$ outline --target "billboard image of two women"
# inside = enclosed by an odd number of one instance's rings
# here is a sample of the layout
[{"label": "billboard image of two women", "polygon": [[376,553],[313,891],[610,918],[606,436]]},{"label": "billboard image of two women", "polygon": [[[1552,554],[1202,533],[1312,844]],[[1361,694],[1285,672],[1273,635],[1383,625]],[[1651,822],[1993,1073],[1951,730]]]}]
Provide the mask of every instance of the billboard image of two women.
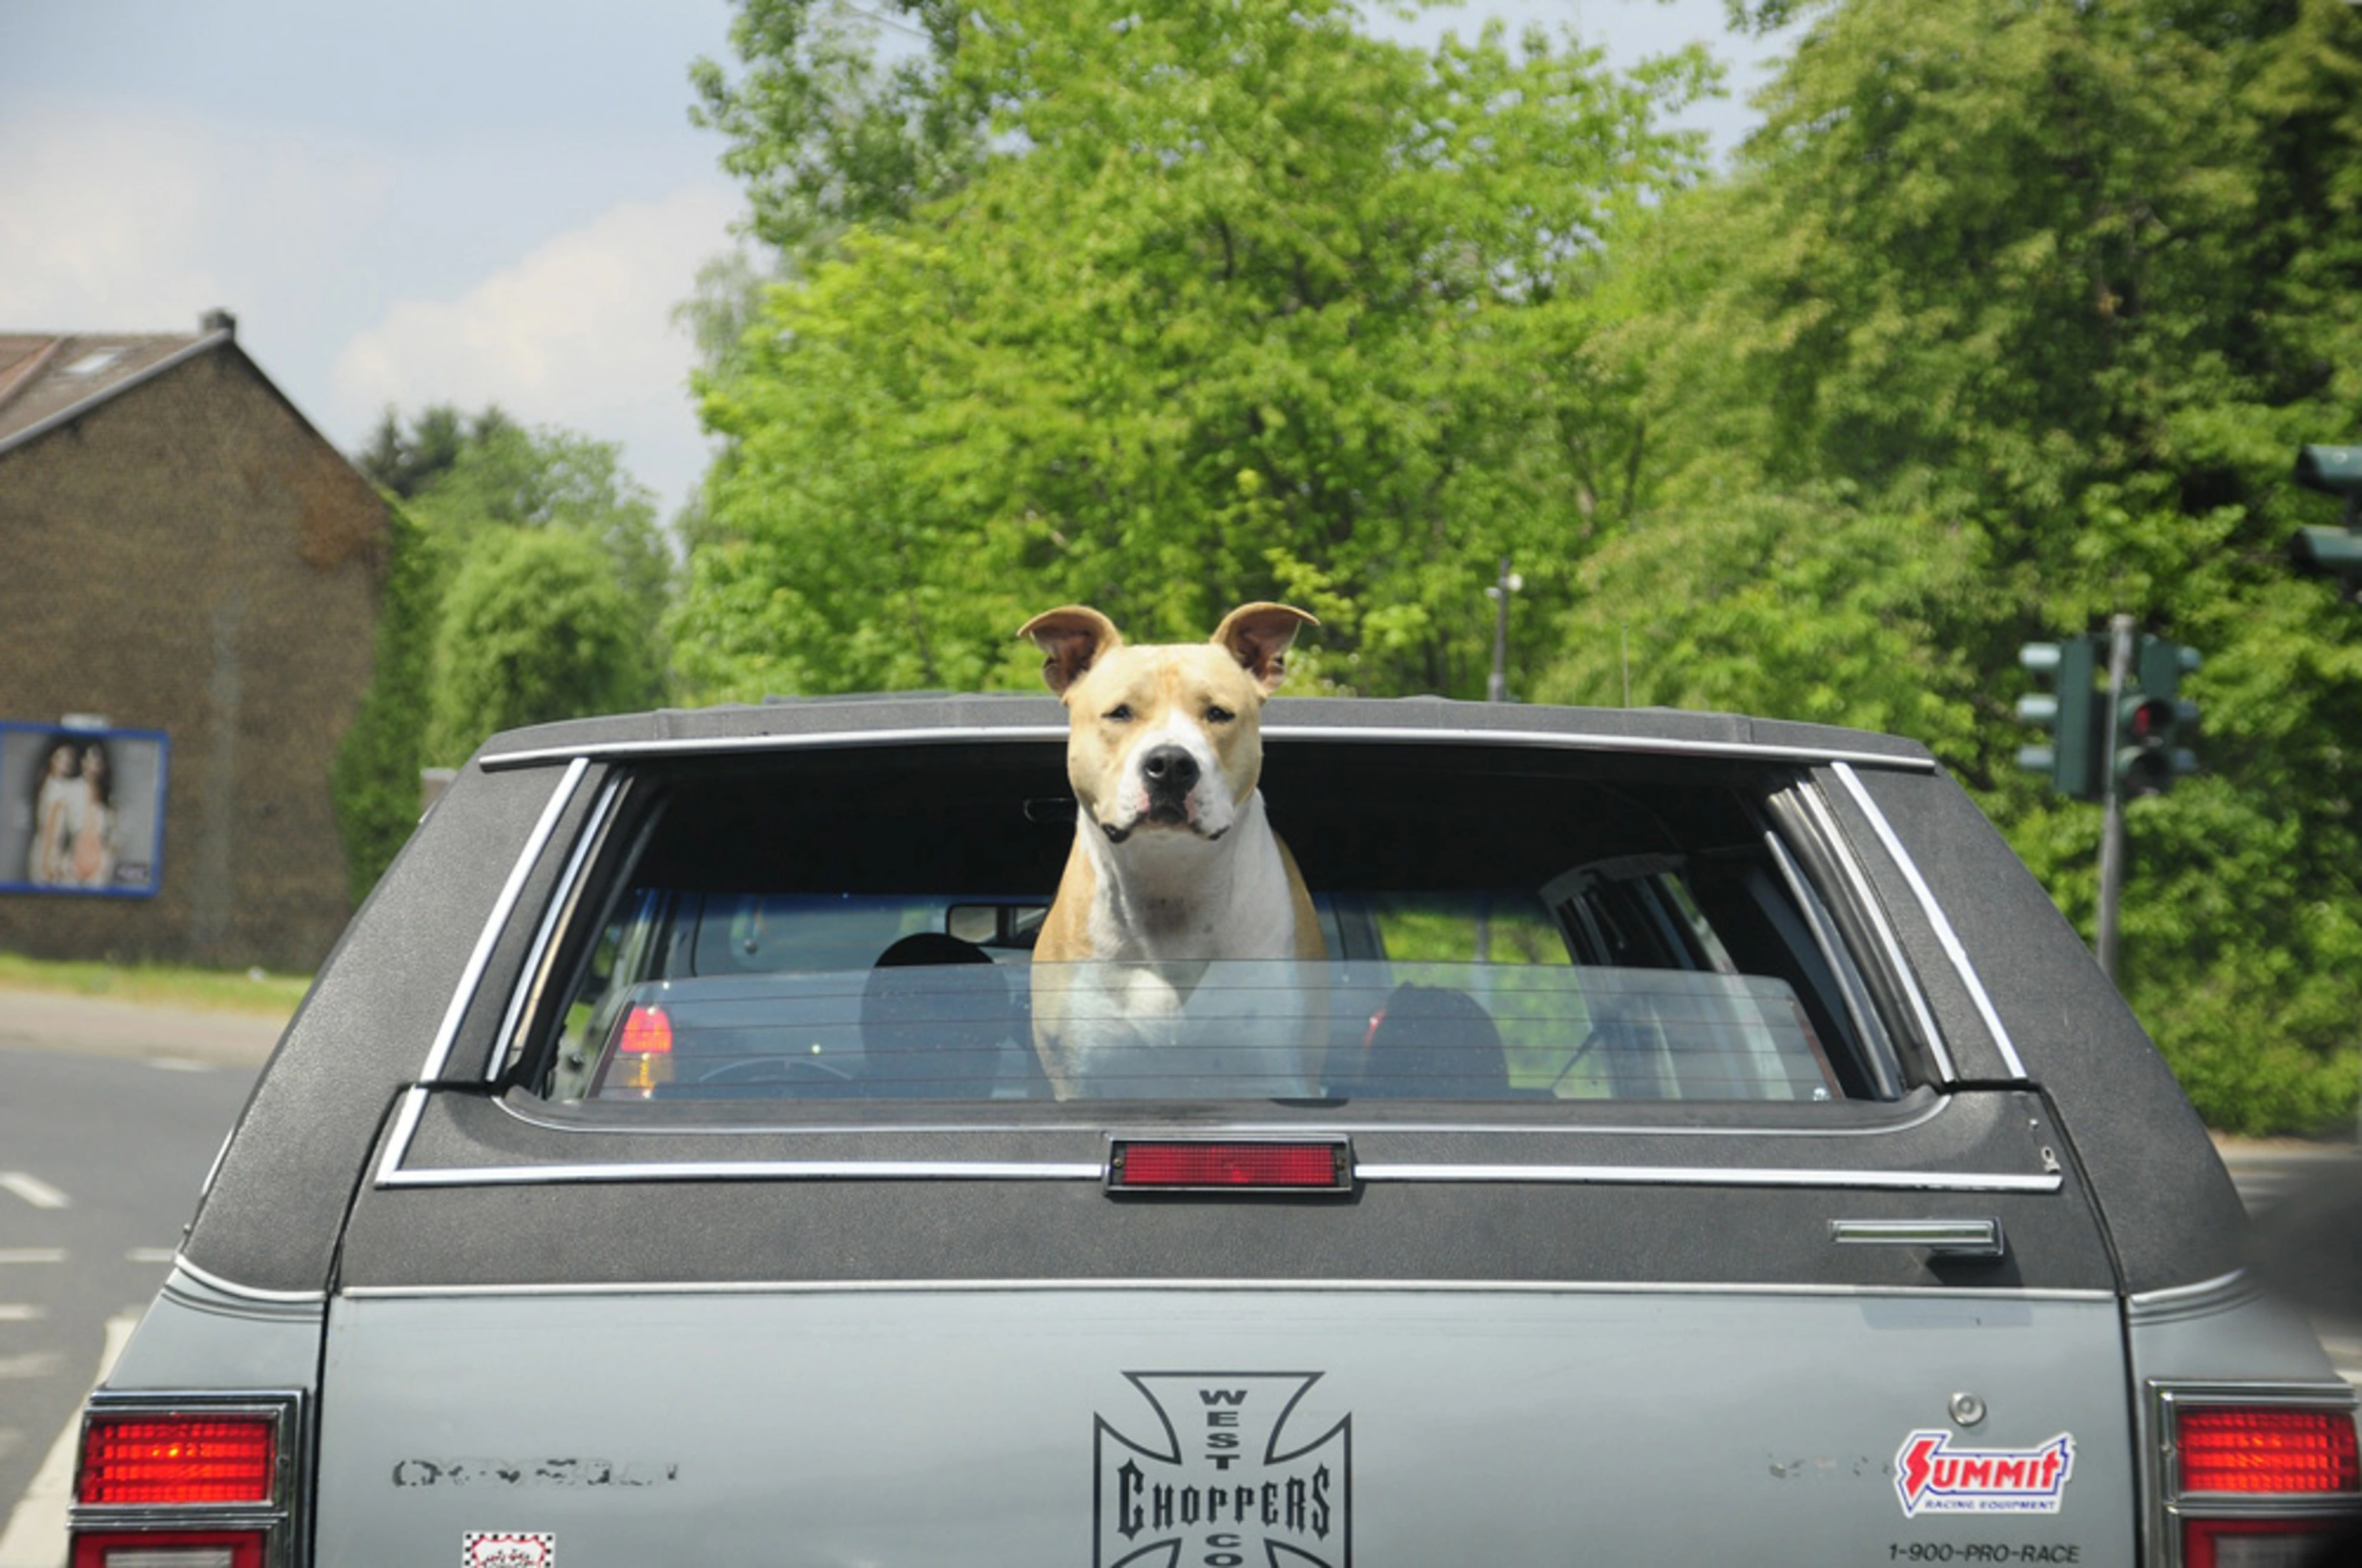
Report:
[{"label": "billboard image of two women", "polygon": [[32,891],[151,897],[158,892],[168,743],[160,732],[71,727],[0,722],[0,891]]}]

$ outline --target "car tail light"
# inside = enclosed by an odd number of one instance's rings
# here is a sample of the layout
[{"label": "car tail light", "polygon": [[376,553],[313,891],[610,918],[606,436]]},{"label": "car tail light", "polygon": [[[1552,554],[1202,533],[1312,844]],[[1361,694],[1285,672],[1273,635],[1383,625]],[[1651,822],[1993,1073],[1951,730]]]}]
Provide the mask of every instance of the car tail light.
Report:
[{"label": "car tail light", "polygon": [[292,1526],[299,1398],[294,1394],[154,1396],[102,1392],[93,1396],[83,1421],[71,1518],[71,1568],[270,1568],[282,1561]]},{"label": "car tail light", "polygon": [[2268,1568],[2319,1562],[2332,1544],[2348,1540],[2362,1518],[2362,1462],[2358,1462],[2354,1400],[2345,1390],[2312,1386],[2159,1386],[2157,1406],[2165,1462],[2161,1485],[2165,1523],[2180,1568]]},{"label": "car tail light", "polygon": [[2362,1487],[2362,1474],[2357,1474],[2356,1432],[2352,1414],[2346,1410],[2297,1407],[2201,1406],[2177,1408],[2174,1439],[2184,1493],[2353,1494]]},{"label": "car tail light", "polygon": [[84,1428],[77,1499],[84,1505],[157,1505],[270,1502],[274,1493],[277,1422],[263,1417],[116,1417],[91,1419]]},{"label": "car tail light", "polygon": [[77,1534],[70,1568],[263,1568],[267,1539],[261,1530],[230,1531],[141,1531]]},{"label": "car tail light", "polygon": [[1351,1190],[1352,1177],[1349,1145],[1341,1139],[1280,1140],[1122,1140],[1112,1144],[1107,1182],[1111,1192],[1342,1192]]},{"label": "car tail light", "polygon": [[618,1026],[611,1087],[613,1090],[647,1096],[658,1086],[671,1082],[674,1037],[668,1016],[660,1007],[644,1005],[632,1007]]}]

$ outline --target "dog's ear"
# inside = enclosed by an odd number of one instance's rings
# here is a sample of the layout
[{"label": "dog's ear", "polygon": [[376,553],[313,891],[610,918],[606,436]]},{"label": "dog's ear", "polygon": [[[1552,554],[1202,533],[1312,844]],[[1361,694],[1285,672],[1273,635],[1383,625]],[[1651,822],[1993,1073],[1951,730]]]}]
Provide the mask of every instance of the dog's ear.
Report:
[{"label": "dog's ear", "polygon": [[1281,683],[1285,674],[1285,656],[1302,626],[1319,624],[1316,617],[1293,606],[1260,601],[1239,607],[1227,615],[1209,640],[1227,650],[1254,679],[1266,697]]},{"label": "dog's ear", "polygon": [[1111,621],[1102,613],[1087,606],[1068,605],[1036,615],[1019,630],[1019,636],[1030,638],[1044,652],[1043,679],[1050,690],[1061,696],[1103,655],[1121,644],[1121,635]]}]

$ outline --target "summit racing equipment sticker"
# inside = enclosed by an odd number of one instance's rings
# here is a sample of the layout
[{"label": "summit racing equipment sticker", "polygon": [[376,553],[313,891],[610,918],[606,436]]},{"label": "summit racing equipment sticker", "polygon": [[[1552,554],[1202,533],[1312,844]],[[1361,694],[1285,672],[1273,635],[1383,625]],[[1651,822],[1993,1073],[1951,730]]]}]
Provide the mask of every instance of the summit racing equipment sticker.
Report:
[{"label": "summit racing equipment sticker", "polygon": [[1351,1414],[1299,1419],[1295,1430],[1289,1424],[1321,1373],[1125,1373],[1154,1419],[1131,1422],[1137,1436],[1129,1436],[1104,1414],[1094,1419],[1094,1568],[1173,1568],[1183,1563],[1209,1568],[1351,1568]]},{"label": "summit racing equipment sticker", "polygon": [[1896,1486],[1906,1518],[1925,1514],[2058,1514],[2072,1465],[2074,1450],[2071,1435],[2062,1433],[2030,1450],[1978,1450],[1953,1448],[1948,1431],[1913,1431],[1899,1450],[1894,1462]]}]

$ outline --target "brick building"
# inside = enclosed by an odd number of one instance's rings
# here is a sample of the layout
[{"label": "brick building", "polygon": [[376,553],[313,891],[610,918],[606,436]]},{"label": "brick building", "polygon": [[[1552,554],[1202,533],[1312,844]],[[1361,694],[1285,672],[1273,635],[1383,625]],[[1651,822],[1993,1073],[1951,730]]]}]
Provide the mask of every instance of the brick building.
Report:
[{"label": "brick building", "polygon": [[[384,502],[237,346],[234,318],[215,311],[194,335],[0,335],[0,949],[49,957],[127,957],[303,970],[324,957],[350,913],[344,854],[329,791],[331,763],[369,683],[389,528]],[[116,773],[109,867],[76,888],[38,871],[28,845],[46,821],[48,753],[74,748],[39,727],[63,723],[127,732],[97,774]]]}]

